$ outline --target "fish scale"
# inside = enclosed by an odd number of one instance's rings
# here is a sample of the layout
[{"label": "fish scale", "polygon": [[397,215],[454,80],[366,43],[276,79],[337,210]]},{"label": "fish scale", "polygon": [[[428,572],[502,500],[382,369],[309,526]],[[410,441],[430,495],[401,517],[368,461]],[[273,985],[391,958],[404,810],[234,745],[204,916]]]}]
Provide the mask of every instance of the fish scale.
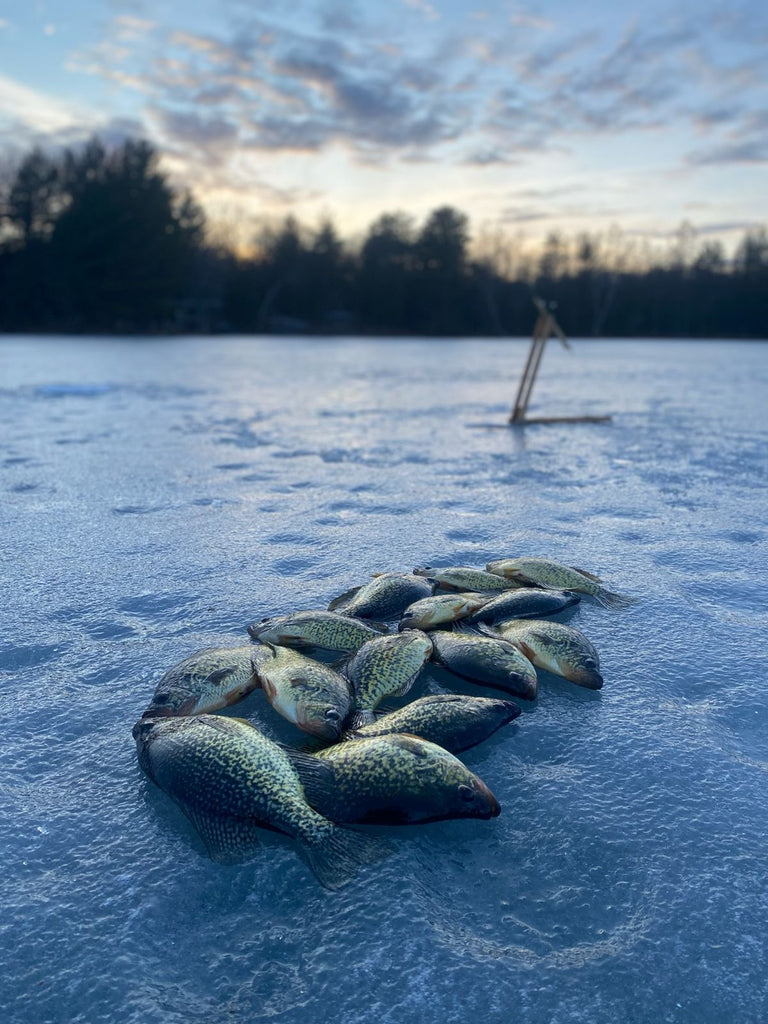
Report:
[{"label": "fish scale", "polygon": [[403,633],[375,638],[366,643],[343,667],[343,671],[352,684],[355,698],[355,715],[348,727],[353,728],[358,724],[372,720],[373,709],[388,696],[401,696],[409,691],[417,675],[432,653],[433,647],[432,640],[422,631],[410,630]]},{"label": "fish scale", "polygon": [[311,761],[323,763],[325,771],[319,775],[324,784],[319,786],[311,762],[305,778],[301,755],[297,764],[309,803],[326,816],[337,821],[400,824],[460,817],[490,818],[499,814],[499,805],[487,786],[456,757],[437,745],[412,735],[397,734],[346,741],[321,751]]},{"label": "fish scale", "polygon": [[331,651],[344,652],[355,652],[368,640],[387,632],[386,627],[372,625],[352,617],[325,610],[314,610],[273,617],[252,624],[247,628],[250,635],[261,642],[291,647],[313,646]]},{"label": "fish scale", "polygon": [[507,700],[471,696],[460,694],[431,694],[411,702],[400,708],[356,729],[353,738],[378,736],[396,733],[409,733],[442,747],[455,754],[482,742],[498,729],[517,718],[521,712],[519,706]]},{"label": "fish scale", "polygon": [[208,713],[230,705],[248,694],[258,684],[251,663],[252,644],[234,648],[205,648],[187,657],[167,671],[161,679],[144,716],[181,715]]}]

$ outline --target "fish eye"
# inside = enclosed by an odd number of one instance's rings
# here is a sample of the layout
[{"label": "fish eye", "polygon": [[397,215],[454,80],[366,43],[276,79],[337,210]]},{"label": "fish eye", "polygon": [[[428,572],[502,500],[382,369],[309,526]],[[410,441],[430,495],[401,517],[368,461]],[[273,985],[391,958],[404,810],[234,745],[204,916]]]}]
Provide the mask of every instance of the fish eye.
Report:
[{"label": "fish eye", "polygon": [[474,790],[469,786],[463,784],[458,786],[458,791],[460,796],[462,800],[468,802],[474,800]]},{"label": "fish eye", "polygon": [[155,694],[152,703],[155,705],[160,705],[169,703],[171,699],[171,694],[166,692]]},{"label": "fish eye", "polygon": [[338,722],[342,719],[339,713],[335,708],[330,708],[326,710],[324,718],[328,721],[333,722]]}]

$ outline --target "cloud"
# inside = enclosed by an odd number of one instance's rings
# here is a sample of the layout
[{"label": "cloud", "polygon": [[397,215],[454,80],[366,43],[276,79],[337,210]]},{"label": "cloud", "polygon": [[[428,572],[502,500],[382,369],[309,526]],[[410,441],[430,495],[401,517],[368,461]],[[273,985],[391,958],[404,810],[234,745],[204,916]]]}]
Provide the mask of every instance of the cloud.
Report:
[{"label": "cloud", "polygon": [[546,220],[552,217],[552,213],[525,207],[505,207],[500,212],[499,220],[503,223],[524,223],[528,222]]},{"label": "cloud", "polygon": [[201,152],[205,152],[211,147],[231,147],[236,143],[238,136],[238,126],[221,116],[202,116],[194,111],[175,111],[159,108],[153,108],[153,112],[158,122],[163,136],[177,145],[190,146]]},{"label": "cloud", "polygon": [[750,220],[736,220],[716,222],[712,222],[694,226],[693,231],[697,235],[720,234],[734,232],[734,231],[745,232],[764,226],[764,222],[752,219]]},{"label": "cloud", "polygon": [[104,117],[80,105],[58,100],[21,84],[6,76],[0,74],[0,142],[12,160],[18,159],[36,146],[54,152],[81,145],[92,135],[97,134],[108,144],[123,142],[126,138],[146,135],[144,125],[136,118]]},{"label": "cloud", "polygon": [[756,164],[768,162],[768,109],[740,113],[732,108],[729,112],[729,116],[710,122],[716,128],[727,125],[728,129],[723,136],[714,140],[708,145],[687,153],[686,160],[689,166],[696,167],[721,164]]},{"label": "cloud", "polygon": [[403,0],[405,6],[417,11],[422,14],[430,21],[435,21],[439,20],[441,16],[434,6],[425,0]]},{"label": "cloud", "polygon": [[25,125],[29,131],[42,133],[55,133],[76,125],[88,115],[73,104],[57,101],[46,95],[21,84],[0,73],[0,117],[3,121]]},{"label": "cloud", "polygon": [[690,152],[687,156],[687,162],[692,166],[702,166],[728,163],[751,164],[768,162],[768,139],[763,138],[740,142],[726,143]]},{"label": "cloud", "polygon": [[[637,150],[637,132],[643,132],[649,160],[657,136],[666,168],[692,178],[699,167],[765,162],[768,130],[757,109],[766,74],[759,47],[758,20],[724,16],[716,29],[702,11],[695,17],[639,11],[630,25],[617,8],[614,18],[548,20],[536,5],[491,3],[480,9],[415,0],[386,5],[348,5],[339,0],[300,0],[292,10],[273,0],[254,5],[226,0],[208,26],[192,17],[170,21],[147,6],[112,0],[115,15],[101,38],[69,55],[67,70],[109,84],[97,101],[115,111],[136,110],[133,122],[195,187],[254,193],[289,204],[307,199],[291,187],[309,170],[293,154],[313,154],[324,173],[350,163],[380,170],[421,163],[422,194],[430,194],[433,166],[436,193],[463,179],[478,194],[487,182],[497,191],[506,166],[534,167],[542,154],[562,161],[563,175],[574,181],[574,158],[586,166],[592,157],[585,144],[605,140]],[[5,102],[5,138],[13,131],[20,142],[79,139],[108,124],[117,133],[122,126],[93,110],[79,110],[38,95],[31,103]],[[548,220],[573,191],[564,184],[561,189],[506,190],[502,217],[511,224]],[[725,52],[717,47],[716,32],[727,34],[731,44]],[[264,180],[273,173],[278,186]]]}]

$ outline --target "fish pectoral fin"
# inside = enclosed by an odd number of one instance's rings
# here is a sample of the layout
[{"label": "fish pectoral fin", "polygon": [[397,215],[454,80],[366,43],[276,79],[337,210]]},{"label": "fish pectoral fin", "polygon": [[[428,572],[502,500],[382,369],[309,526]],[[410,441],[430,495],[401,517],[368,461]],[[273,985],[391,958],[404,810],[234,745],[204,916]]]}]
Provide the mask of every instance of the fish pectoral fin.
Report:
[{"label": "fish pectoral fin", "polygon": [[498,637],[498,633],[494,631],[492,627],[482,622],[474,622],[463,619],[454,622],[450,624],[449,632],[464,633],[468,634],[493,636],[494,638]]},{"label": "fish pectoral fin", "polygon": [[514,647],[515,647],[533,664],[536,656],[536,652],[530,645],[525,643],[525,641],[518,640],[514,641],[510,641]]},{"label": "fish pectoral fin", "polygon": [[260,826],[251,820],[213,814],[202,810],[183,807],[184,811],[201,837],[211,859],[221,863],[238,863],[245,859],[258,848]]},{"label": "fish pectoral fin", "polygon": [[578,567],[574,566],[570,566],[571,569],[590,580],[594,582],[601,583],[602,581],[600,577]]},{"label": "fish pectoral fin", "polygon": [[399,686],[389,691],[389,696],[394,697],[400,697],[406,695],[411,689],[416,679],[421,671],[421,667],[411,675]]},{"label": "fish pectoral fin", "polygon": [[234,673],[238,671],[237,667],[231,666],[211,671],[205,681],[213,685],[218,685],[223,682]]}]

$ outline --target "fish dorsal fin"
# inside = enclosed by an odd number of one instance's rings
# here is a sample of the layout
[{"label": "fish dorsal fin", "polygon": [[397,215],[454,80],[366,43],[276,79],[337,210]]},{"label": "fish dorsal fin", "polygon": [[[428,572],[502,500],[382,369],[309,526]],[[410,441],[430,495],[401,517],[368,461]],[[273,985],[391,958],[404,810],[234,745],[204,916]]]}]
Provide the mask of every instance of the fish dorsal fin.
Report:
[{"label": "fish dorsal fin", "polygon": [[356,586],[339,595],[330,602],[327,610],[332,611],[338,610],[350,603],[353,597],[362,589],[361,586]]},{"label": "fish dorsal fin", "polygon": [[598,583],[602,582],[601,578],[581,568],[573,566],[570,566],[571,569],[592,581]]},{"label": "fish dorsal fin", "polygon": [[280,744],[281,748],[287,757],[298,776],[305,794],[308,803],[313,807],[317,804],[325,806],[334,794],[335,788],[334,769],[331,763],[314,755],[298,750],[287,745]]}]

